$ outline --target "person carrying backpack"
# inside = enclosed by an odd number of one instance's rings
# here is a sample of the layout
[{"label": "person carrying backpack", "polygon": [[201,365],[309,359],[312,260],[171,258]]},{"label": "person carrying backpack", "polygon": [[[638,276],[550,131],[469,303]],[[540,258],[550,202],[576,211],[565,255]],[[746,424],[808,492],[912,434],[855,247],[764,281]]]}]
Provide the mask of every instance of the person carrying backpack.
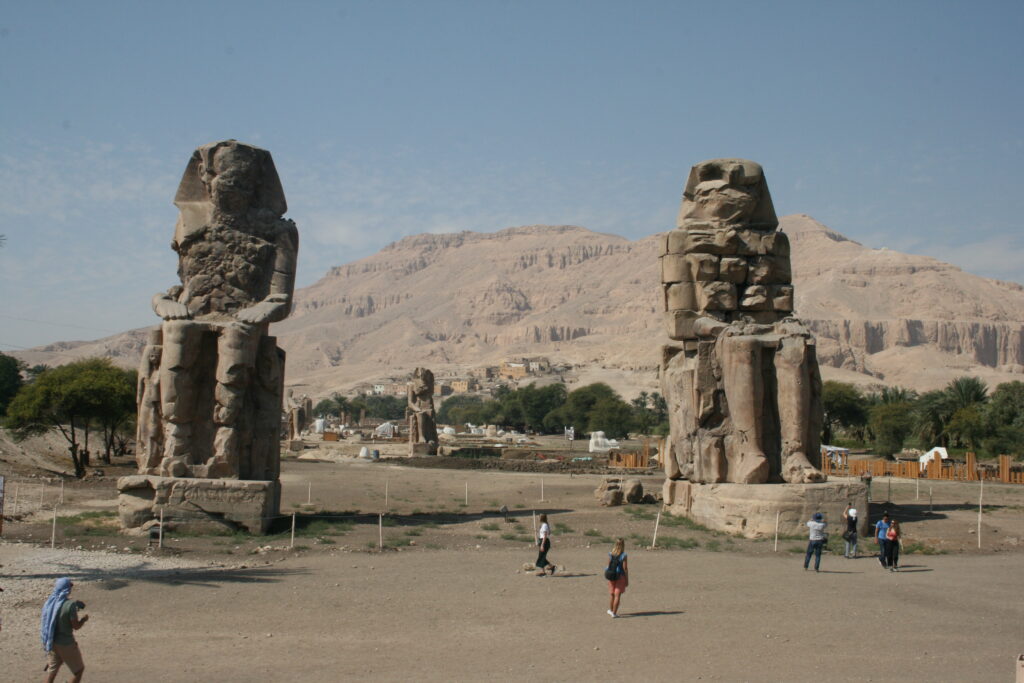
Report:
[{"label": "person carrying backpack", "polygon": [[622,593],[624,593],[629,582],[627,555],[624,551],[625,542],[623,538],[618,538],[609,554],[609,562],[605,572],[605,577],[608,581],[610,596],[610,608],[606,611],[612,618],[616,618],[620,603]]}]

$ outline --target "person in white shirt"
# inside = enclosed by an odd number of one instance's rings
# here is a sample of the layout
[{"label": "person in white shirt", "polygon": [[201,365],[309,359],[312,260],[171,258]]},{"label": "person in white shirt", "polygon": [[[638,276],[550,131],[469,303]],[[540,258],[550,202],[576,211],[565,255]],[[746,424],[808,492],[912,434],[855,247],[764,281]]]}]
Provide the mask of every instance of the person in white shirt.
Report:
[{"label": "person in white shirt", "polygon": [[547,554],[551,546],[550,538],[551,534],[546,514],[541,514],[539,519],[541,523],[537,535],[537,544],[539,549],[539,553],[535,564],[538,570],[538,576],[545,576],[547,567],[550,567],[552,576],[556,569],[555,565],[549,562],[547,558]]},{"label": "person in white shirt", "polygon": [[815,556],[815,572],[819,572],[821,553],[826,537],[825,530],[826,526],[822,513],[818,512],[813,515],[811,520],[806,523],[809,530],[809,541],[805,557],[804,566],[805,571],[809,568],[809,564],[812,554]]}]

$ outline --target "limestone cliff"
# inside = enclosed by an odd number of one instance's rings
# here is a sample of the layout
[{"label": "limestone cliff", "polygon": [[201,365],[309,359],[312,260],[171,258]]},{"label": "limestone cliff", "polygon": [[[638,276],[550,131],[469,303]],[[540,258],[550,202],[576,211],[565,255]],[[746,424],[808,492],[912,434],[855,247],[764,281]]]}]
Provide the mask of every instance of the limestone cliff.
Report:
[{"label": "limestone cliff", "polygon": [[[296,312],[273,329],[288,354],[288,385],[307,385],[309,394],[341,389],[361,381],[405,373],[420,365],[433,369],[441,382],[445,371],[498,361],[510,355],[541,355],[594,370],[617,371],[612,383],[636,375],[622,390],[656,389],[655,373],[663,335],[660,314],[657,234],[637,241],[572,226],[528,226],[488,233],[426,234],[405,238],[364,259],[330,269],[317,283],[296,292]],[[865,247],[801,214],[780,218],[780,226],[790,236],[797,315],[817,334],[823,376],[866,383],[883,381],[923,389],[939,386],[962,373],[978,374],[991,383],[1013,379],[1024,370],[1024,289],[1020,285],[981,278],[931,258]],[[109,355],[126,364],[134,364],[144,339],[136,332],[87,343],[64,343],[17,354],[33,362],[59,363],[81,355]]]}]

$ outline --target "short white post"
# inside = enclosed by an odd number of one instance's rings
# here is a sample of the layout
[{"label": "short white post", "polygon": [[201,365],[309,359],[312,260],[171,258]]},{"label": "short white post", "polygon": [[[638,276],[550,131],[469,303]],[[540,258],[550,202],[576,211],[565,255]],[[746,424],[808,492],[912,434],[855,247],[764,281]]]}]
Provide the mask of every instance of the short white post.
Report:
[{"label": "short white post", "polygon": [[657,516],[652,541],[652,548],[655,548],[656,546],[657,535],[660,522],[661,510],[659,510]]},{"label": "short white post", "polygon": [[295,512],[292,513],[291,528],[290,548],[294,547],[295,534],[296,526],[296,514]]},{"label": "short white post", "polygon": [[383,514],[379,514],[379,550],[383,551],[383,523],[382,525]]},{"label": "short white post", "polygon": [[55,548],[55,537],[57,518],[57,506],[55,505],[53,509],[53,518],[51,536],[51,548]]},{"label": "short white post", "polygon": [[535,509],[532,513],[533,525],[534,537],[536,537],[537,533],[537,524],[536,513]]},{"label": "short white post", "polygon": [[540,502],[544,502],[544,482],[543,477],[540,481]]},{"label": "short white post", "polygon": [[780,512],[777,512],[776,518],[774,538],[774,552],[777,552],[778,548],[778,538],[779,532]]},{"label": "short white post", "polygon": [[982,515],[983,488],[984,484],[984,474],[983,471],[980,479],[979,500],[979,505],[977,527],[977,541],[978,549],[981,549],[981,537]]},{"label": "short white post", "polygon": [[158,548],[162,548],[162,543],[164,532],[164,511],[161,506],[158,533]]},{"label": "short white post", "polygon": [[60,484],[61,482],[60,498],[59,502],[60,504],[64,504],[64,481],[62,478]]},{"label": "short white post", "polygon": [[468,479],[465,483],[465,504],[467,507],[469,503],[468,492]]},{"label": "short white post", "polygon": [[311,482],[308,482],[308,490],[307,501],[307,505],[311,505]]}]

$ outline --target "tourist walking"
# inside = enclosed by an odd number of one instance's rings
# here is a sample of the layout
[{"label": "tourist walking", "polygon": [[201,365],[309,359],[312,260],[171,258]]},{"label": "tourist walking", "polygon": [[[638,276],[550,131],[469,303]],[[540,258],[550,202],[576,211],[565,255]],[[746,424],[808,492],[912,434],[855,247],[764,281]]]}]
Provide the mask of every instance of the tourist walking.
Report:
[{"label": "tourist walking", "polygon": [[890,518],[888,512],[885,512],[881,520],[878,521],[875,526],[875,535],[878,546],[879,554],[878,558],[880,563],[883,568],[887,568],[888,541],[887,536],[890,525]]},{"label": "tourist walking", "polygon": [[856,557],[857,552],[858,538],[857,525],[858,513],[856,509],[852,507],[852,503],[848,503],[847,507],[843,514],[844,519],[846,522],[846,529],[843,535],[845,543],[844,557],[851,559]]},{"label": "tourist walking", "polygon": [[809,539],[804,562],[804,570],[808,569],[812,553],[815,559],[814,568],[815,572],[819,572],[822,548],[826,540],[826,524],[822,513],[816,512],[806,524],[809,529]]},{"label": "tourist walking", "polygon": [[545,576],[547,567],[550,567],[552,576],[556,569],[555,565],[549,562],[547,558],[547,554],[551,546],[550,538],[551,534],[546,514],[541,514],[539,519],[541,523],[537,535],[537,543],[539,550],[538,556],[535,564],[538,570],[538,576]]},{"label": "tourist walking", "polygon": [[625,542],[623,538],[618,538],[609,554],[609,562],[605,572],[605,577],[608,581],[610,596],[610,606],[607,612],[612,618],[617,618],[622,594],[624,593],[629,584],[628,565],[627,555],[624,550]]},{"label": "tourist walking", "polygon": [[68,599],[74,583],[65,577],[57,580],[53,591],[42,608],[40,636],[48,657],[47,664],[44,670],[47,674],[45,683],[54,683],[58,671],[62,665],[67,665],[73,676],[71,683],[80,683],[84,669],[83,658],[73,633],[84,625],[89,619],[88,615],[79,616],[78,611],[85,608],[85,604],[80,601]]},{"label": "tourist walking", "polygon": [[897,572],[898,568],[901,540],[901,529],[898,521],[893,518],[886,533],[886,538],[887,542],[886,549],[886,563],[890,571]]}]

